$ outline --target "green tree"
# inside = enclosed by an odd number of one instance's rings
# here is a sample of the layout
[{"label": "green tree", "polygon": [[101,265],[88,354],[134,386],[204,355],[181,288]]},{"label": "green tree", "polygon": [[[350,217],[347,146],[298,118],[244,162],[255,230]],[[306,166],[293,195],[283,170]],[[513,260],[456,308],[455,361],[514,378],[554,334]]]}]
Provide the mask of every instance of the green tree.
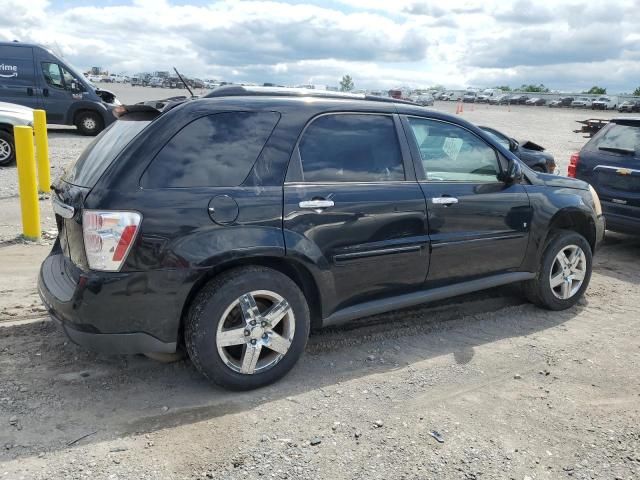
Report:
[{"label": "green tree", "polygon": [[351,76],[349,75],[344,75],[341,80],[340,83],[340,90],[343,92],[348,92],[354,89],[354,83]]},{"label": "green tree", "polygon": [[635,89],[633,93],[634,96],[640,96],[640,87],[639,87]]},{"label": "green tree", "polygon": [[597,86],[593,86],[591,89],[583,93],[591,94],[595,94],[600,95],[606,94],[607,90],[608,89]]},{"label": "green tree", "polygon": [[538,93],[542,93],[549,92],[549,89],[542,84],[536,85],[531,84],[529,85],[523,84],[518,90],[523,92]]},{"label": "green tree", "polygon": [[511,88],[510,87],[505,85],[506,86],[495,86],[494,89],[498,89],[503,91],[506,92],[510,92],[511,90]]}]

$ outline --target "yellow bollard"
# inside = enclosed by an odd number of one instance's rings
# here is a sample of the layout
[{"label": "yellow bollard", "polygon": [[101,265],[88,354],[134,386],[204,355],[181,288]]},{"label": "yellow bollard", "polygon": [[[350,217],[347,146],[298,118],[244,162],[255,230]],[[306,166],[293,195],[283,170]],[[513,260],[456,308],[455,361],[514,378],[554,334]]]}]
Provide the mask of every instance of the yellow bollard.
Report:
[{"label": "yellow bollard", "polygon": [[36,178],[36,169],[33,144],[33,128],[25,126],[14,126],[14,132],[18,173],[19,189],[23,227],[23,233],[24,237],[34,240],[39,239],[41,234],[40,219]]},{"label": "yellow bollard", "polygon": [[36,157],[38,181],[38,188],[40,192],[47,193],[50,191],[51,179],[48,146],[47,131],[46,112],[43,110],[34,110],[34,127],[36,150]]}]

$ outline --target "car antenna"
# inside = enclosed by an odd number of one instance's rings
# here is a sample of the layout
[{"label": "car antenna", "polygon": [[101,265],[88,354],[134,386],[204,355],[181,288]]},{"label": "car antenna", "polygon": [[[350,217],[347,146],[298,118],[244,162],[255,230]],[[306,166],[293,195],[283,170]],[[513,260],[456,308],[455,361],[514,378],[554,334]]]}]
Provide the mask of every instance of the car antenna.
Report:
[{"label": "car antenna", "polygon": [[181,81],[189,92],[192,98],[194,95],[190,88],[186,82],[178,71],[174,66],[173,68],[175,72],[178,76]]}]

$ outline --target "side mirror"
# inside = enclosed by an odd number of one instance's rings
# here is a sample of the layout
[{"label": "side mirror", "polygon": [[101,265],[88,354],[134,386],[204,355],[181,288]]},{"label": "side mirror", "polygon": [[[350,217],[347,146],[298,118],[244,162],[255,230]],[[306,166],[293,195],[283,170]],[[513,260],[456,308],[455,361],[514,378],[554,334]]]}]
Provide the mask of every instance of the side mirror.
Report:
[{"label": "side mirror", "polygon": [[518,145],[519,145],[517,141],[512,138],[509,138],[509,149],[511,152],[515,152],[517,149]]},{"label": "side mirror", "polygon": [[501,180],[507,184],[515,184],[520,183],[523,177],[523,173],[519,161],[511,159],[509,159],[508,165],[506,171],[502,175]]},{"label": "side mirror", "polygon": [[75,80],[70,82],[70,91],[73,93],[78,93],[82,91],[80,84],[76,81]]}]

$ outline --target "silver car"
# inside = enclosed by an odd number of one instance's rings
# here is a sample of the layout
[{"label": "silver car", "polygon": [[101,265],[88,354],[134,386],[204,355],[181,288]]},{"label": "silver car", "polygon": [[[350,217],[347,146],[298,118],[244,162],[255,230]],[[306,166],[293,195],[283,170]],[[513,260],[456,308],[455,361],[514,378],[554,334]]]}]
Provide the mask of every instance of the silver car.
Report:
[{"label": "silver car", "polygon": [[12,163],[15,159],[15,145],[13,131],[14,126],[33,126],[33,109],[19,105],[4,102],[0,102],[0,166],[4,166]]}]

